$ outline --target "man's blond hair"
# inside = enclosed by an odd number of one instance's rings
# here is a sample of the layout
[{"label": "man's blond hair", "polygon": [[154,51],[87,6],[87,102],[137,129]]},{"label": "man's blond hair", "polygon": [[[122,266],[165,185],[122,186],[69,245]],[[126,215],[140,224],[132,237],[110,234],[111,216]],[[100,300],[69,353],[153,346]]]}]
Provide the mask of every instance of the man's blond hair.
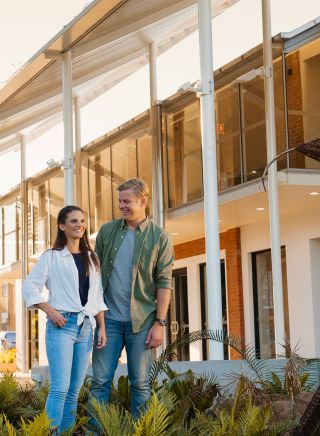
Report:
[{"label": "man's blond hair", "polygon": [[148,184],[144,180],[136,178],[132,178],[125,181],[119,184],[116,189],[120,192],[122,191],[129,190],[129,189],[133,191],[135,195],[139,198],[145,197],[146,199],[146,212],[148,216],[149,214],[149,201],[150,193]]}]

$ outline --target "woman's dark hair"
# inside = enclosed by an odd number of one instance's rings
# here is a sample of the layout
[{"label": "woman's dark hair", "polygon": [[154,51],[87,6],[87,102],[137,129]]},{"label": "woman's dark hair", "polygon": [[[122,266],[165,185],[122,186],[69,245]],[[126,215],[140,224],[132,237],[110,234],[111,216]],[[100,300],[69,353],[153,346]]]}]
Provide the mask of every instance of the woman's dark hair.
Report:
[{"label": "woman's dark hair", "polygon": [[[65,224],[68,214],[74,211],[79,211],[83,213],[82,209],[78,206],[70,205],[71,206],[66,206],[59,211],[57,219],[57,233],[55,241],[52,250],[60,250],[64,249],[67,244],[67,239],[64,232],[60,229],[59,225]],[[90,265],[92,262],[98,271],[99,267],[99,261],[96,255],[90,246],[87,233],[87,229],[86,228],[83,235],[80,239],[80,243],[79,246],[84,263],[86,271],[88,277],[90,273]],[[90,252],[90,257],[88,256]]]}]

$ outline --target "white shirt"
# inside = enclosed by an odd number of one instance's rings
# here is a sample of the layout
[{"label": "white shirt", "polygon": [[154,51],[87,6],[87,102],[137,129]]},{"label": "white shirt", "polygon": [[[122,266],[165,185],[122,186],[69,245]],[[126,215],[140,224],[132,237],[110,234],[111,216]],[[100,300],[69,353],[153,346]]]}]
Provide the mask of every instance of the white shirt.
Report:
[{"label": "white shirt", "polygon": [[79,283],[78,270],[72,255],[66,246],[63,250],[48,250],[41,256],[39,260],[25,280],[22,289],[23,297],[28,308],[40,303],[47,302],[42,293],[45,286],[49,291],[48,303],[57,310],[63,312],[79,312],[77,323],[79,326],[83,321],[85,316],[88,316],[93,326],[97,325],[94,316],[100,312],[108,309],[104,302],[100,271],[97,271],[94,265],[90,266],[88,298],[86,305],[82,307],[79,291]]}]

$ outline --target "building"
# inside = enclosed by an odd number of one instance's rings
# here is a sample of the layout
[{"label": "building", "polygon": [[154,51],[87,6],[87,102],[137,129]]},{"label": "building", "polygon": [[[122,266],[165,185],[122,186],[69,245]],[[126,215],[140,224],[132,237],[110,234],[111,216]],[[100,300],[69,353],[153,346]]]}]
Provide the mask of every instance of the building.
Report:
[{"label": "building", "polygon": [[[254,345],[260,357],[275,357],[275,331],[267,193],[262,190],[260,178],[267,163],[263,80],[259,77],[240,83],[237,79],[248,71],[263,66],[261,45],[215,72],[215,104],[217,140],[223,324],[228,332]],[[174,289],[169,315],[168,342],[184,333],[205,328],[210,314],[206,305],[206,273],[204,215],[199,101],[194,93],[175,94],[157,105],[158,131],[161,135],[163,163],[162,171],[165,214],[165,227],[172,236],[175,248]],[[320,167],[317,162],[294,152],[282,158],[278,164],[285,330],[292,346],[300,344],[300,353],[306,357],[320,357],[319,320],[317,314],[320,303],[320,229],[318,217],[320,212]],[[320,89],[318,82],[320,67],[320,25],[316,21],[294,31],[274,37],[273,50],[277,149],[279,153],[301,143],[320,137]],[[88,227],[92,242],[102,223],[118,217],[116,185],[124,179],[137,176],[146,180],[152,187],[152,142],[149,111],[90,143],[81,150],[81,204],[87,215]],[[21,323],[23,306],[21,299],[21,222],[20,185],[0,198],[0,312],[2,328],[14,329],[12,324],[16,318],[18,353],[24,327]],[[59,168],[44,170],[27,181],[28,215],[28,265],[30,269],[41,253],[52,244],[55,233],[57,213],[64,203],[64,172]],[[33,363],[45,364],[44,333],[45,317],[37,311],[28,311],[28,359],[30,367]],[[206,344],[196,343],[179,349],[178,360],[205,360],[208,356]],[[233,351],[225,349],[225,359],[237,358]]]}]

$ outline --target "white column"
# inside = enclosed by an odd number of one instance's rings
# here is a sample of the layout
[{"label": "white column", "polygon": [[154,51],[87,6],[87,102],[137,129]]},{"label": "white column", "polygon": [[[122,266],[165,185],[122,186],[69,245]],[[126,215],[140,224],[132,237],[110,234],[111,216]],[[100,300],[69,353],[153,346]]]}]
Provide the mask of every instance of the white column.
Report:
[{"label": "white column", "polygon": [[164,217],[163,194],[162,167],[161,140],[161,132],[159,132],[157,98],[157,83],[156,60],[156,44],[153,42],[148,45],[149,52],[150,84],[150,115],[152,138],[152,189],[153,221],[162,227],[164,226]]},{"label": "white column", "polygon": [[[270,167],[268,173],[268,188],[269,210],[272,265],[274,309],[275,325],[275,343],[277,355],[283,354],[283,348],[282,346],[285,336],[283,297],[282,275],[281,256],[280,231],[278,196],[277,165],[276,160]],[[268,161],[271,161],[276,155],[276,137],[275,120],[274,97],[273,69],[272,48],[271,19],[270,0],[262,0],[263,38],[264,74],[265,102],[267,153]]]},{"label": "white column", "polygon": [[64,134],[64,201],[65,205],[74,204],[74,173],[73,150],[73,109],[72,86],[72,59],[71,50],[62,55],[62,88],[63,110]]},{"label": "white column", "polygon": [[[223,331],[222,318],[222,309],[220,263],[219,220],[218,211],[219,208],[218,199],[217,163],[216,150],[216,136],[214,106],[214,89],[213,66],[212,35],[211,0],[198,0],[199,25],[200,64],[202,89],[200,93],[201,111],[201,127],[203,162],[204,205],[207,275],[207,287],[208,329]],[[224,360],[223,344],[209,341],[209,360]]]},{"label": "white column", "polygon": [[82,208],[82,185],[81,162],[81,114],[80,99],[77,95],[74,99],[75,121],[75,169],[76,191],[76,205]]},{"label": "white column", "polygon": [[[26,166],[26,139],[25,135],[21,135],[20,140],[20,165],[21,174],[20,187],[21,209],[21,245],[22,249],[21,258],[21,279],[23,283],[28,273],[28,226],[27,222],[28,218],[28,194],[27,189]],[[28,372],[27,337],[28,326],[27,319],[27,309],[22,298],[17,300],[16,303],[21,307],[17,308],[17,312],[20,312],[20,327],[17,331],[17,336],[21,336],[19,350],[17,353],[17,367],[23,372]]]}]

